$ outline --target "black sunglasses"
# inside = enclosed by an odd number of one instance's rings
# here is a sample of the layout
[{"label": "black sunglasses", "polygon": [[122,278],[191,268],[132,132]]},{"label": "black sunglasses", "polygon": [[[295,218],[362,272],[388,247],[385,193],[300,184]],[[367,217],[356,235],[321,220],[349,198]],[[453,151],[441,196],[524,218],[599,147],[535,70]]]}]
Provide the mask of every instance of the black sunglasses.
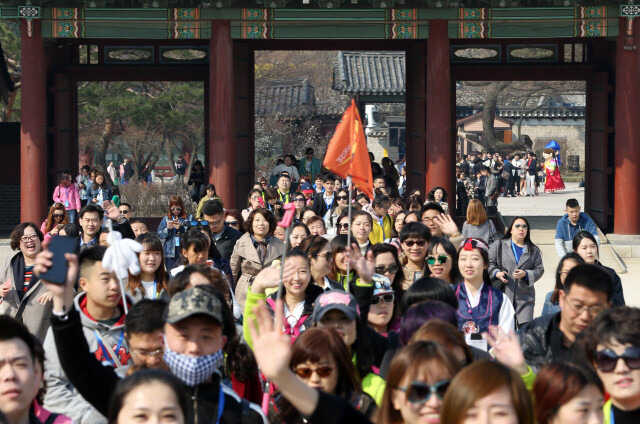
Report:
[{"label": "black sunglasses", "polygon": [[53,217],[56,218],[60,218],[60,219],[64,218],[64,214],[53,214]]},{"label": "black sunglasses", "polygon": [[338,229],[346,229],[344,230],[348,229],[349,224],[348,223],[345,223],[341,224],[337,224]]},{"label": "black sunglasses", "polygon": [[394,300],[394,295],[393,293],[390,293],[386,294],[377,296],[373,296],[371,301],[371,305],[375,305],[379,304],[381,300],[385,303],[389,304],[393,302]]},{"label": "black sunglasses", "polygon": [[376,266],[375,269],[375,273],[378,274],[384,274],[388,273],[390,274],[394,274],[398,271],[399,267],[396,264],[392,264],[388,266],[380,265],[382,266]]},{"label": "black sunglasses", "polygon": [[340,196],[336,196],[336,199],[339,200],[347,200],[348,198],[348,196],[344,195]]},{"label": "black sunglasses", "polygon": [[226,221],[226,224],[233,226],[237,226],[239,224],[238,221]]},{"label": "black sunglasses", "polygon": [[610,349],[606,349],[601,351],[596,352],[595,361],[597,366],[601,371],[606,373],[611,372],[616,368],[619,359],[623,359],[627,366],[631,370],[640,369],[640,347],[632,346],[625,350],[622,355],[618,355]]},{"label": "black sunglasses", "polygon": [[404,242],[408,248],[415,246],[413,245],[415,244],[420,247],[424,247],[427,242],[426,240],[412,241],[414,240],[408,240]]},{"label": "black sunglasses", "polygon": [[435,393],[438,398],[442,400],[450,384],[451,380],[442,380],[433,385],[429,385],[425,383],[416,381],[412,382],[408,387],[398,387],[398,389],[406,393],[408,401],[415,404],[422,404],[428,401],[431,395]]}]

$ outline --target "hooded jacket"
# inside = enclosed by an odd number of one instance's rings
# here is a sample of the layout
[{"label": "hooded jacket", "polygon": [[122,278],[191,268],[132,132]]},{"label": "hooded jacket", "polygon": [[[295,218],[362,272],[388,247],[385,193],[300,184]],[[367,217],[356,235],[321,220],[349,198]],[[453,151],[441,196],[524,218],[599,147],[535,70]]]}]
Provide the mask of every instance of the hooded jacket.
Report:
[{"label": "hooded jacket", "polygon": [[567,213],[558,220],[555,237],[555,243],[556,251],[559,257],[562,257],[573,250],[573,246],[572,244],[574,236],[580,231],[584,230],[592,234],[599,246],[600,242],[596,225],[592,219],[584,213],[580,212],[578,221],[576,225],[571,224]]},{"label": "hooded jacket", "polygon": [[34,334],[41,342],[45,338],[49,325],[49,318],[52,308],[52,302],[48,302],[43,305],[38,302],[38,298],[48,291],[41,283],[36,275],[32,275],[28,291],[23,294],[24,274],[25,263],[23,253],[20,251],[7,259],[0,273],[0,285],[8,281],[11,283],[11,289],[7,295],[0,303],[0,314],[10,315],[15,318],[22,304],[24,304],[24,308],[19,318],[28,329],[30,333]]},{"label": "hooded jacket", "polygon": [[[45,377],[47,384],[47,391],[43,406],[51,412],[63,413],[71,418],[77,424],[88,423],[86,424],[107,423],[106,418],[85,400],[70,382],[62,367],[52,329],[49,329],[44,344],[44,349],[47,354],[45,362]],[[111,347],[118,357],[121,367],[118,372],[123,371],[130,361],[130,355],[124,335],[124,325],[125,317],[123,313],[116,323],[110,326],[96,320],[89,315],[86,308],[86,292],[77,295],[74,300],[74,307],[79,314],[83,333],[91,353],[103,364],[116,368],[115,362],[104,345]],[[61,350],[68,347],[60,345]]]},{"label": "hooded jacket", "polygon": [[[81,400],[86,403],[85,398],[95,409],[95,413],[107,415],[109,408],[109,399],[120,379],[113,368],[102,366],[90,351],[90,345],[87,339],[80,336],[87,329],[80,323],[83,318],[77,310],[72,310],[64,319],[53,315],[51,328],[56,347],[60,346],[60,357],[62,365],[69,375],[69,381],[76,383],[79,392],[78,397],[85,396]],[[216,420],[221,387],[224,392],[225,408],[220,421],[221,424],[266,424],[264,417],[258,406],[241,399],[230,389],[221,384],[215,374],[212,382],[202,384],[194,388],[185,387],[190,399],[187,423],[212,423]],[[87,420],[82,422],[104,422]],[[54,349],[46,353],[57,351]]]}]

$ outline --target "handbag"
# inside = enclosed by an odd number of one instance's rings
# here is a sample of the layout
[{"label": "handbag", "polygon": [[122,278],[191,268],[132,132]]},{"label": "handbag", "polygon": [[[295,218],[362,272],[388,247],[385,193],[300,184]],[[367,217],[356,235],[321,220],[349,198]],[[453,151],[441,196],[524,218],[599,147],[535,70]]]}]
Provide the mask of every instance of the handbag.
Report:
[{"label": "handbag", "polygon": [[[494,288],[498,289],[502,292],[504,293],[507,285],[498,278],[494,276],[492,277],[491,278],[491,283]],[[497,262],[497,266],[499,269],[498,273],[499,272],[505,271],[502,269],[501,259],[502,255],[502,241],[498,239],[498,247]]]},{"label": "handbag", "polygon": [[510,178],[511,174],[507,171],[503,171],[501,175],[501,176],[504,180],[508,180]]}]

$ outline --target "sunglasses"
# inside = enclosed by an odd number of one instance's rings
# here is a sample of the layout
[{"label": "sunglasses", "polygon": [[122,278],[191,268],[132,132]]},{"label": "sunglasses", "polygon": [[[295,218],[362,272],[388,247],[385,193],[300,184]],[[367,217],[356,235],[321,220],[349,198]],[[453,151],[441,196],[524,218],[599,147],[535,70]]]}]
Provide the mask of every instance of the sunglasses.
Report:
[{"label": "sunglasses", "polygon": [[420,247],[423,247],[427,243],[426,240],[422,240],[416,241],[408,240],[404,242],[405,245],[410,248],[414,246],[414,244]]},{"label": "sunglasses", "polygon": [[516,224],[513,226],[517,229],[521,229],[519,228],[526,229],[528,228],[528,225],[524,224]]},{"label": "sunglasses", "polygon": [[428,255],[426,259],[428,265],[435,265],[436,261],[440,264],[444,264],[448,260],[449,256],[445,254],[443,254],[436,256]]},{"label": "sunglasses", "polygon": [[314,369],[306,367],[297,367],[294,371],[299,377],[306,380],[310,378],[314,372],[320,377],[323,378],[329,377],[333,373],[334,368],[329,366],[322,366]]},{"label": "sunglasses", "polygon": [[121,213],[125,215],[130,213],[130,210],[120,210]]},{"label": "sunglasses", "polygon": [[60,219],[64,218],[64,214],[53,214],[54,219],[55,218],[59,218]]},{"label": "sunglasses", "polygon": [[238,221],[226,221],[227,224],[231,226],[237,226],[239,224]]},{"label": "sunglasses", "polygon": [[408,387],[398,387],[397,389],[405,392],[410,403],[417,404],[422,404],[428,401],[433,393],[441,400],[442,400],[450,384],[451,380],[442,380],[433,385],[429,385],[425,383],[416,381],[412,382]]},{"label": "sunglasses", "polygon": [[183,209],[180,207],[172,207],[169,209],[174,210],[176,210],[179,211]]},{"label": "sunglasses", "polygon": [[389,293],[383,295],[377,296],[373,296],[371,301],[371,305],[375,305],[379,304],[381,300],[385,303],[389,304],[393,302],[395,297],[393,293]]},{"label": "sunglasses", "polygon": [[340,196],[336,196],[336,199],[339,200],[347,200],[348,198],[348,196],[344,195]]},{"label": "sunglasses", "polygon": [[343,223],[345,224],[337,224],[338,229],[342,229],[347,230],[349,225],[348,223]]},{"label": "sunglasses", "polygon": [[204,226],[208,226],[209,224],[209,222],[205,220],[201,221],[189,221],[187,224],[188,226],[193,227]]},{"label": "sunglasses", "polygon": [[384,274],[388,273],[390,274],[394,274],[398,271],[399,267],[396,264],[392,264],[388,266],[380,265],[382,266],[376,266],[375,269],[375,273],[378,274]]},{"label": "sunglasses", "polygon": [[630,370],[640,369],[640,347],[632,346],[625,350],[622,355],[618,355],[610,349],[606,349],[601,351],[596,352],[595,361],[598,368],[601,371],[606,373],[611,372],[615,369],[619,359],[623,359],[625,363]]}]

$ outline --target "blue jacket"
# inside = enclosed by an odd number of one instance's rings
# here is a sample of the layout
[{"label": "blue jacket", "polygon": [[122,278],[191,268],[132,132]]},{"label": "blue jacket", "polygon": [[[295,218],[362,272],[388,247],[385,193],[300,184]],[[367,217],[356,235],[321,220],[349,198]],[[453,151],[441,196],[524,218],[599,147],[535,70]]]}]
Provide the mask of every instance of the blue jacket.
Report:
[{"label": "blue jacket", "polygon": [[112,191],[110,187],[107,187],[107,189],[104,189],[99,187],[95,189],[93,189],[93,184],[86,189],[86,197],[90,203],[94,198],[98,198],[100,192],[102,195],[103,201],[110,200],[112,199]]},{"label": "blue jacket", "polygon": [[165,257],[171,258],[175,258],[176,239],[178,238],[186,232],[185,223],[192,220],[192,216],[188,215],[187,219],[179,218],[179,222],[182,224],[179,230],[174,229],[176,228],[168,229],[167,224],[168,217],[164,216],[158,228],[158,235],[163,242],[164,246],[164,251]]},{"label": "blue jacket", "polygon": [[577,224],[573,225],[569,219],[568,214],[566,214],[558,221],[556,229],[555,242],[556,250],[559,257],[563,257],[567,253],[573,250],[572,242],[575,235],[582,230],[584,230],[592,234],[599,245],[599,237],[596,226],[593,220],[583,212],[580,212],[579,218]]}]

